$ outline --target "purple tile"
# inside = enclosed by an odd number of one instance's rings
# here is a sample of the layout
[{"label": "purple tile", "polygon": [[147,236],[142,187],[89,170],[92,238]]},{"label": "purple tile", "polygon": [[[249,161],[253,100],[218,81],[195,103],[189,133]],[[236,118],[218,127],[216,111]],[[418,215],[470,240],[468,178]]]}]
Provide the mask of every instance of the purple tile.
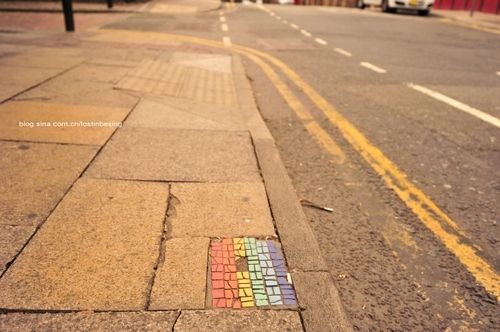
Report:
[{"label": "purple tile", "polygon": [[282,294],[286,296],[290,295],[294,295],[295,294],[293,290],[289,289],[284,289],[282,288],[281,290]]},{"label": "purple tile", "polygon": [[285,305],[297,305],[297,301],[295,300],[288,299],[284,299],[284,301],[283,301]]},{"label": "purple tile", "polygon": [[281,285],[285,285],[289,284],[287,278],[285,277],[278,277],[278,283]]}]

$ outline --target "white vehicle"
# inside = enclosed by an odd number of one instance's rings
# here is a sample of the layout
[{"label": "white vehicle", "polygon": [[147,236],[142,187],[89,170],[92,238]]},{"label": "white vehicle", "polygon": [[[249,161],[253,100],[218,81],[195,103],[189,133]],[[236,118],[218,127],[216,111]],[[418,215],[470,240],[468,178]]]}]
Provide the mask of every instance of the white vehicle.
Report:
[{"label": "white vehicle", "polygon": [[409,9],[416,10],[420,16],[424,16],[428,15],[434,3],[434,0],[357,0],[357,8],[364,9],[367,5],[380,6],[384,12],[394,12],[398,9]]}]

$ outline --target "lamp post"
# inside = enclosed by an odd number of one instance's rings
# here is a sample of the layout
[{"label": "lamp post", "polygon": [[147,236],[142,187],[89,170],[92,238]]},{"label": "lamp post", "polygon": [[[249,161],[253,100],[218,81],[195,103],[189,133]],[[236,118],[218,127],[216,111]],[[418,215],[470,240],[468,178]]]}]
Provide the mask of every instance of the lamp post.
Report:
[{"label": "lamp post", "polygon": [[62,5],[64,14],[64,18],[66,31],[70,32],[75,30],[73,13],[72,4],[72,0],[62,0]]}]

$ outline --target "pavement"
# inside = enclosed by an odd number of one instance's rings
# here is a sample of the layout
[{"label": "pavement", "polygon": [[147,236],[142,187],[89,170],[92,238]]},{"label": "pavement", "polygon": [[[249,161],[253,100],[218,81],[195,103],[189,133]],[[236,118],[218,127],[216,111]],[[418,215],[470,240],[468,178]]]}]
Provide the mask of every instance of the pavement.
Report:
[{"label": "pavement", "polygon": [[465,26],[472,26],[478,29],[482,29],[486,31],[495,33],[500,34],[500,19],[497,15],[479,12],[474,12],[472,16],[471,16],[469,11],[447,10],[443,10],[433,9],[432,13],[436,15],[441,17],[449,22]]},{"label": "pavement", "polygon": [[[31,21],[15,11],[4,12],[0,39],[0,204],[0,331],[205,331],[209,330],[228,331],[348,331],[352,329],[311,229],[308,224],[273,139],[261,117],[240,56],[218,42],[195,43],[170,35],[194,25],[204,14],[216,19],[228,9],[215,1],[155,1],[122,14],[89,12],[77,15],[76,33],[63,33],[61,13],[29,13],[39,19]],[[180,19],[176,29],[150,30],[155,27]]]}]

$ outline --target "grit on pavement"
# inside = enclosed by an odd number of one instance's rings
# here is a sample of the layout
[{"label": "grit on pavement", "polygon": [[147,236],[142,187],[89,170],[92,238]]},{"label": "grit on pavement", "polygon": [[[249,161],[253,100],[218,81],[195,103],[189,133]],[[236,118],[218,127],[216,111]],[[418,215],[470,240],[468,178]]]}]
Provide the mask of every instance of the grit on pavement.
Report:
[{"label": "grit on pavement", "polygon": [[5,331],[90,331],[177,331],[238,330],[297,331],[322,326],[327,330],[351,330],[334,285],[292,187],[271,136],[259,114],[240,57],[223,47],[213,48],[181,41],[160,33],[150,34],[151,27],[178,19],[178,30],[207,15],[216,16],[222,5],[217,1],[159,1],[129,8],[127,13],[97,12],[76,13],[76,33],[62,33],[62,13],[32,13],[2,12],[0,16],[10,17],[0,34],[0,215],[0,330]]}]

